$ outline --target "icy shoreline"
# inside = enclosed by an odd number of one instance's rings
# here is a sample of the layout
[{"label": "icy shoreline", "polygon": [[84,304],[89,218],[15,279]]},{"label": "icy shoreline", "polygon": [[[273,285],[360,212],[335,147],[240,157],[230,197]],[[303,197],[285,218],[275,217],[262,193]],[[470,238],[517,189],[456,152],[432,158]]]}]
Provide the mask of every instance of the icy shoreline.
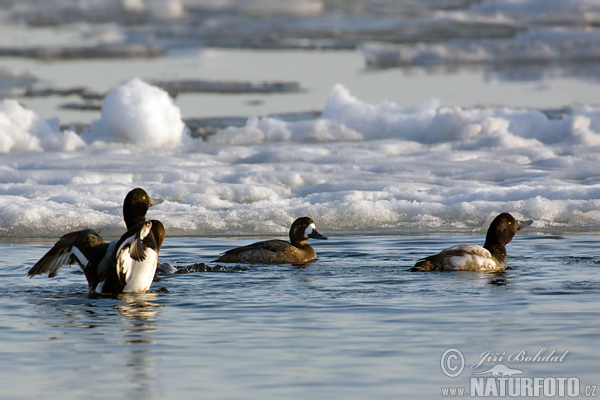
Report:
[{"label": "icy shoreline", "polygon": [[[324,230],[344,232],[389,232],[411,230],[478,230],[498,211],[508,211],[535,220],[534,228],[592,229],[600,223],[600,179],[596,173],[600,159],[600,110],[589,106],[572,108],[569,114],[550,117],[540,111],[499,108],[466,109],[442,106],[435,99],[406,108],[387,101],[374,105],[359,100],[341,85],[333,87],[320,118],[288,122],[271,118],[250,118],[244,126],[223,128],[207,140],[191,139],[166,92],[136,80],[117,87],[105,101],[102,118],[92,125],[92,132],[79,136],[70,131],[60,132],[57,122],[48,123],[29,110],[7,108],[4,102],[0,120],[5,125],[1,132],[16,132],[16,137],[29,139],[3,155],[0,170],[0,233],[4,236],[50,236],[89,226],[114,234],[121,230],[120,202],[130,187],[141,186],[166,201],[152,210],[154,217],[163,220],[174,235],[267,234],[284,233],[295,216],[311,215]],[[125,106],[132,90],[144,99]],[[22,124],[24,112],[35,124]]]}]

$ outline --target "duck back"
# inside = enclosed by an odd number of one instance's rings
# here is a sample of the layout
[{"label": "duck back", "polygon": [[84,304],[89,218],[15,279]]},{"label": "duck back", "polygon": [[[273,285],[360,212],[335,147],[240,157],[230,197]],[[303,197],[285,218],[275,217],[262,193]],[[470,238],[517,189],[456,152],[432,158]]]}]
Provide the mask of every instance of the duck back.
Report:
[{"label": "duck back", "polygon": [[229,263],[236,262],[250,262],[276,264],[291,263],[304,263],[312,261],[316,259],[316,254],[313,248],[307,244],[297,247],[286,241],[282,240],[268,240],[232,249],[226,252],[216,261]]},{"label": "duck back", "polygon": [[412,269],[412,271],[438,271],[459,270],[470,271],[493,270],[501,270],[506,266],[494,258],[488,250],[481,246],[475,245],[457,245],[444,250],[439,253],[418,261]]}]

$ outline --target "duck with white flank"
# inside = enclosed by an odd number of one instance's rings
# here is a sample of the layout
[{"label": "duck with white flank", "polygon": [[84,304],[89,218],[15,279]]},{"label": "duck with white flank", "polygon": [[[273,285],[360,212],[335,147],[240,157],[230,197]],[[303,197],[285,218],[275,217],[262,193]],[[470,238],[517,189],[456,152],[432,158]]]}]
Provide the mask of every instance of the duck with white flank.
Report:
[{"label": "duck with white flank", "polygon": [[271,240],[254,243],[249,245],[232,249],[224,253],[216,262],[233,263],[258,263],[281,264],[304,264],[317,258],[314,249],[306,242],[309,238],[326,240],[329,239],[318,232],[312,219],[308,217],[302,217],[295,220],[292,225],[289,232],[290,242],[282,240]]},{"label": "duck with white flank", "polygon": [[493,220],[487,232],[485,243],[483,247],[476,245],[459,245],[451,247],[441,252],[418,261],[411,271],[442,271],[451,270],[474,271],[501,271],[506,269],[507,255],[505,246],[512,240],[516,232],[532,224],[533,220],[521,221],[516,220],[513,216],[508,213],[502,213]]},{"label": "duck with white flank", "polygon": [[143,292],[149,289],[154,277],[157,266],[159,253],[165,234],[164,225],[158,220],[145,221],[147,209],[153,205],[152,200],[142,188],[136,188],[128,193],[124,201],[123,210],[124,219],[128,230],[120,239],[107,243],[94,231],[90,229],[68,233],[61,238],[28,272],[28,277],[48,273],[48,277],[54,277],[62,266],[75,263],[79,264],[83,270],[88,282],[90,294],[100,293]]}]

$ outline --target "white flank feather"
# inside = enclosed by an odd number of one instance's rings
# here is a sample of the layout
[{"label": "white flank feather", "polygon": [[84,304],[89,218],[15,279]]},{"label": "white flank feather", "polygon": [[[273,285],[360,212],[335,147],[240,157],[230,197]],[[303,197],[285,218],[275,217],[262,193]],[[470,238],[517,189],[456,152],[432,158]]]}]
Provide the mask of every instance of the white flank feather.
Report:
[{"label": "white flank feather", "polygon": [[130,255],[129,249],[128,247],[118,252],[118,255],[116,268],[118,276],[125,276],[125,282],[127,283],[129,279],[134,261]]},{"label": "white flank feather", "polygon": [[117,253],[118,254],[120,255],[124,248],[127,248],[128,256],[129,254],[129,247],[136,239],[135,235],[132,235],[122,242],[121,246],[118,248]]},{"label": "white flank feather", "polygon": [[127,261],[128,268],[125,287],[123,288],[123,292],[140,292],[147,291],[150,287],[155,275],[158,259],[158,255],[154,249],[147,248],[145,252],[146,258],[142,261],[135,261],[129,257]]},{"label": "white flank feather", "polygon": [[139,233],[139,239],[134,235],[128,238],[122,243],[117,252],[117,273],[125,277],[123,292],[140,292],[148,290],[153,280],[155,274],[158,261],[158,255],[156,251],[150,248],[146,248],[144,252],[145,256],[143,261],[136,261],[131,257],[130,246],[135,245],[137,240],[142,240],[151,232],[152,223],[148,221],[141,229]]},{"label": "white flank feather", "polygon": [[[457,245],[459,246],[454,246],[442,252],[448,254],[444,261],[444,268],[448,270],[482,271],[489,270],[501,270],[505,268],[505,265],[499,263],[494,259],[489,251],[481,246],[475,245]],[[460,250],[464,254],[458,255],[449,255],[452,253]]]}]

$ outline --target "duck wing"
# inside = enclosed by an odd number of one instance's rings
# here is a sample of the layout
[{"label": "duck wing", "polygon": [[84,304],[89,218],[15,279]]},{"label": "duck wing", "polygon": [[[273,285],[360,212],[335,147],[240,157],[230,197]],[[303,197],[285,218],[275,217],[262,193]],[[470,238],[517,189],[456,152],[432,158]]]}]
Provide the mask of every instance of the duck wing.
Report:
[{"label": "duck wing", "polygon": [[71,232],[62,236],[56,243],[27,273],[30,278],[34,276],[48,273],[48,277],[55,277],[62,266],[76,263],[80,265],[87,277],[90,268],[96,265],[94,260],[100,260],[106,252],[108,244],[93,230],[87,229],[81,231]]},{"label": "duck wing", "polygon": [[265,261],[267,262],[271,255],[281,254],[289,251],[292,246],[289,242],[282,240],[276,239],[274,240],[262,241],[239,247],[228,250],[220,257],[215,262],[260,262]]}]

